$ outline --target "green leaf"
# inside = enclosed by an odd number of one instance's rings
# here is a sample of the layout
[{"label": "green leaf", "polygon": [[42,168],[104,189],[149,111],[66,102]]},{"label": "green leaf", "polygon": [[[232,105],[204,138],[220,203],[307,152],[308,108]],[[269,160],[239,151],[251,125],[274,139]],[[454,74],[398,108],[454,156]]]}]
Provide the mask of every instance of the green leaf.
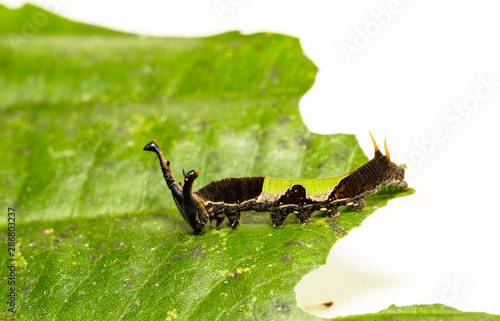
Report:
[{"label": "green leaf", "polygon": [[[210,228],[202,235],[195,235],[178,213],[166,187],[154,154],[142,152],[142,147],[153,138],[157,139],[178,177],[182,168],[200,170],[197,188],[213,180],[227,177],[260,175],[283,178],[315,178],[343,174],[363,164],[367,159],[352,135],[321,136],[307,132],[298,112],[298,100],[312,86],[317,69],[304,55],[297,39],[281,35],[264,33],[245,36],[235,32],[204,38],[144,38],[70,22],[28,4],[19,10],[8,10],[0,6],[0,20],[8,22],[0,28],[0,98],[0,135],[3,161],[1,169],[3,202],[16,210],[16,317],[27,320],[124,319],[208,320],[219,319],[318,319],[297,308],[293,288],[303,276],[323,264],[333,244],[389,200],[413,193],[387,188],[366,199],[367,210],[359,214],[344,208],[340,218],[330,220],[318,213],[313,222],[301,226],[293,216],[288,218],[283,229],[271,229],[267,213],[243,213],[241,227],[231,233],[226,225],[219,229]],[[410,321],[423,310],[442,319],[455,318],[456,312],[431,306],[406,310],[392,308],[377,315],[377,320],[395,316]],[[48,19],[31,34],[26,34],[23,22],[43,15]],[[2,267],[8,265],[7,244],[2,242],[0,249]],[[0,234],[2,239],[7,239],[7,227],[3,222]],[[3,289],[8,279],[0,279]]]},{"label": "green leaf", "polygon": [[428,321],[438,321],[451,320],[455,321],[494,320],[500,320],[500,316],[491,315],[486,313],[464,312],[439,304],[435,304],[431,305],[417,305],[405,307],[399,307],[392,305],[389,308],[378,313],[342,318],[335,318],[334,320],[364,321],[375,320],[381,321],[385,320],[390,321],[398,320],[411,321],[419,321],[423,320]]}]

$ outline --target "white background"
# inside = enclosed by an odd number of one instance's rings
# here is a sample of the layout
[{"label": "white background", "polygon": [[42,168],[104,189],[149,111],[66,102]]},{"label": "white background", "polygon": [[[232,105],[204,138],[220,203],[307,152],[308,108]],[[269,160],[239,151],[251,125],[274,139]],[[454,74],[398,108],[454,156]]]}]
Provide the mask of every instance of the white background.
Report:
[{"label": "white background", "polygon": [[[299,307],[309,307],[333,300],[335,305],[327,309],[305,309],[315,314],[326,317],[374,312],[387,308],[390,304],[403,305],[441,303],[466,311],[484,311],[500,315],[500,213],[498,199],[500,144],[500,3],[493,1],[368,0],[356,1],[264,1],[224,0],[154,1],[41,0],[35,3],[67,18],[120,30],[157,36],[201,36],[236,30],[246,34],[264,31],[276,32],[298,37],[306,53],[320,69],[315,84],[299,104],[302,116],[310,131],[323,134],[340,133],[355,133],[366,154],[371,156],[374,152],[367,130],[372,131],[381,148],[386,136],[393,161],[407,164],[407,182],[418,191],[415,195],[391,201],[388,206],[377,211],[333,248],[326,265],[306,276],[296,288]],[[12,7],[19,7],[24,1],[0,1]]]}]

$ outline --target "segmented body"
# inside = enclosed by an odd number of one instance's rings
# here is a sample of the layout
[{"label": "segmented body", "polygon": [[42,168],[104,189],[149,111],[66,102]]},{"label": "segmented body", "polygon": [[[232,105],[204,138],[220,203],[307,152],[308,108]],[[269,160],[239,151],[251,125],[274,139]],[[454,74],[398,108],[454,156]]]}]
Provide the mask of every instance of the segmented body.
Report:
[{"label": "segmented body", "polygon": [[364,202],[364,197],[375,192],[382,186],[391,185],[406,189],[408,184],[404,181],[404,169],[390,161],[387,147],[385,156],[380,152],[374,141],[375,155],[373,159],[352,172],[342,175],[312,180],[299,179],[293,180],[258,177],[228,178],[210,183],[196,192],[192,192],[193,181],[198,177],[198,170],[193,170],[184,174],[184,186],[178,185],[173,178],[169,164],[164,158],[156,142],[152,141],[143,149],[157,152],[167,184],[182,215],[195,231],[201,232],[207,221],[217,220],[217,226],[227,217],[232,229],[240,224],[240,213],[247,211],[269,212],[271,216],[271,225],[276,228],[281,228],[285,219],[290,213],[294,213],[301,223],[307,223],[312,219],[310,215],[314,212],[320,210],[331,216],[338,215],[338,206],[348,205],[357,211],[363,211],[365,207]]}]

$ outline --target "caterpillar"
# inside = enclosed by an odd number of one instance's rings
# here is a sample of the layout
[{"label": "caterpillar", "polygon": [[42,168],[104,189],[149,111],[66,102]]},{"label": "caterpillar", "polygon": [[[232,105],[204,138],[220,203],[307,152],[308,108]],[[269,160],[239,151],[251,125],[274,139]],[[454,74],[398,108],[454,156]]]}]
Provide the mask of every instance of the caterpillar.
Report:
[{"label": "caterpillar", "polygon": [[295,214],[301,224],[312,221],[311,213],[319,210],[325,212],[328,217],[336,217],[340,215],[337,207],[346,205],[351,207],[354,211],[363,211],[365,207],[364,200],[365,196],[375,193],[383,186],[392,185],[407,191],[408,185],[404,178],[405,170],[391,161],[386,142],[384,139],[385,156],[379,149],[370,131],[375,151],[374,157],[362,166],[349,173],[341,175],[318,179],[279,179],[257,176],[253,177],[227,178],[209,183],[197,191],[192,190],[194,182],[199,175],[199,171],[195,169],[187,172],[183,169],[184,183],[176,183],[170,167],[170,162],[166,160],[156,141],[152,140],[142,150],[155,152],[158,156],[165,181],[173,196],[174,201],[183,218],[195,232],[202,233],[207,222],[215,219],[218,227],[227,216],[232,231],[240,224],[240,213],[246,211],[270,212],[272,228],[282,228],[286,217],[291,213]]}]

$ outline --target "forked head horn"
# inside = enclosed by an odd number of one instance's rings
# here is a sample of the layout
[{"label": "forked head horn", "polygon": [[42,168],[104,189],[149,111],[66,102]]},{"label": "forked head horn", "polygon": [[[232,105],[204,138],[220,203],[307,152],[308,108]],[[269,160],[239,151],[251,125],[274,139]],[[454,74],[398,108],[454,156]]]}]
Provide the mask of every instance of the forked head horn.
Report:
[{"label": "forked head horn", "polygon": [[382,154],[379,149],[375,141],[371,132],[370,130],[370,135],[374,146],[375,152],[375,156],[379,156],[382,155]]},{"label": "forked head horn", "polygon": [[386,139],[384,139],[384,146],[386,154],[385,157],[387,160],[390,160],[390,154],[387,148]]}]

